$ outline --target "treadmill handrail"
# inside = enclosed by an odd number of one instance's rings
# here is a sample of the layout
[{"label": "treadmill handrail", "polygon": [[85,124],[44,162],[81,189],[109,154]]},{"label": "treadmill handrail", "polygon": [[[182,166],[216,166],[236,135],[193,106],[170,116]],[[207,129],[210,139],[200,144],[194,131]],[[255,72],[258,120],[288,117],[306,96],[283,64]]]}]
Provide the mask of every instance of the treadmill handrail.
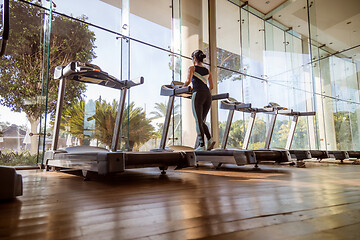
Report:
[{"label": "treadmill handrail", "polygon": [[165,96],[174,96],[182,94],[187,93],[191,94],[191,88],[190,86],[177,88],[172,85],[163,85],[161,88],[161,90],[160,95]]},{"label": "treadmill handrail", "polygon": [[229,93],[220,93],[222,94],[218,94],[212,95],[212,100],[217,100],[229,98]]},{"label": "treadmill handrail", "polygon": [[144,78],[140,77],[130,80],[120,80],[116,78],[101,70],[98,66],[91,64],[76,62],[72,62],[65,66],[56,66],[54,73],[54,79],[59,79],[65,77],[69,80],[73,80],[87,83],[96,84],[103,86],[117,89],[130,88],[144,83]]},{"label": "treadmill handrail", "polygon": [[301,112],[293,111],[292,109],[288,109],[286,110],[278,110],[278,114],[282,115],[295,116],[312,116],[316,115],[316,112],[312,111],[313,112]]},{"label": "treadmill handrail", "polygon": [[315,116],[316,114],[316,112],[314,111],[312,112],[298,112],[298,115],[301,116]]},{"label": "treadmill handrail", "polygon": [[124,84],[126,88],[130,88],[134,86],[140,85],[144,83],[144,76],[143,78],[142,76],[131,80],[124,80]]},{"label": "treadmill handrail", "polygon": [[220,105],[220,109],[224,109],[237,110],[241,110],[245,109],[243,110],[250,109],[251,107],[251,103],[237,103],[239,102],[235,103],[230,103],[223,101],[221,101]]},{"label": "treadmill handrail", "polygon": [[185,93],[192,93],[192,88],[189,86],[185,87],[182,87],[174,90],[174,95],[177,95]]},{"label": "treadmill handrail", "polygon": [[7,42],[9,38],[9,34],[10,26],[9,21],[10,23],[9,5],[9,0],[4,0],[3,7],[2,21],[3,29],[2,40],[0,53],[0,57],[4,55],[6,48]]}]

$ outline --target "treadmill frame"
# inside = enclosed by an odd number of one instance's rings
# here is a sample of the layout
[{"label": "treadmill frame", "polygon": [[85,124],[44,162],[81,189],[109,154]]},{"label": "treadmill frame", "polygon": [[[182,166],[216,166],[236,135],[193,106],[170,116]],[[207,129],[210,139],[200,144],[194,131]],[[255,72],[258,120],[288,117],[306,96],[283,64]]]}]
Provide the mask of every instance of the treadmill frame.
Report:
[{"label": "treadmill frame", "polygon": [[[186,167],[195,165],[195,161],[194,154],[181,152],[121,152],[117,151],[121,130],[121,124],[127,90],[132,87],[144,83],[143,77],[137,78],[136,81],[120,81],[104,72],[102,72],[97,66],[91,65],[90,66],[75,62],[72,62],[66,66],[58,66],[54,73],[54,79],[59,79],[59,89],[54,128],[54,136],[51,150],[45,153],[46,169],[55,168],[68,168],[82,170],[85,179],[88,171],[95,172],[102,175],[122,172],[126,169],[150,167],[158,167],[165,175],[165,170],[170,166],[175,166],[178,168]],[[66,80],[71,80],[69,79],[93,83],[121,90],[120,101],[113,136],[111,148],[110,152],[105,149],[96,147],[84,146],[72,147],[65,150],[58,150],[58,142],[61,117],[65,91]],[[91,76],[86,76],[89,72],[101,77],[92,79]],[[84,79],[80,78],[84,74]]]}]

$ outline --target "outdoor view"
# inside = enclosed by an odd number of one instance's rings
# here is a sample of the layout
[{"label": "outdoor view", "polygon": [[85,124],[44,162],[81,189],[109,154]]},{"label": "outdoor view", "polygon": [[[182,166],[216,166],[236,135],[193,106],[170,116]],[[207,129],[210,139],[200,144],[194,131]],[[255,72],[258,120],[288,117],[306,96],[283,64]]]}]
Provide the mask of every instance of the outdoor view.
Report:
[{"label": "outdoor view", "polygon": [[[43,151],[51,148],[59,81],[53,79],[54,67],[76,61],[98,65],[102,70],[119,79],[132,79],[142,76],[146,80],[144,84],[132,88],[128,91],[121,128],[121,142],[117,148],[124,151],[146,151],[159,147],[168,98],[160,95],[161,86],[184,78],[191,61],[187,58],[195,48],[202,48],[208,56],[208,37],[206,31],[206,14],[200,15],[200,22],[187,18],[192,11],[190,2],[181,3],[183,22],[174,17],[174,7],[171,0],[144,3],[148,11],[137,1],[130,1],[130,16],[122,15],[121,0],[114,4],[96,0],[57,0],[53,5],[51,27],[48,23],[50,2],[44,1],[28,1],[13,0],[11,4],[11,32],[5,56],[0,59],[0,165],[34,165],[41,163]],[[218,93],[228,92],[232,98],[259,108],[266,106],[270,101],[298,111],[317,111],[316,117],[300,117],[291,149],[360,150],[360,117],[358,89],[357,63],[336,55],[324,58],[314,63],[310,64],[310,53],[303,50],[304,40],[298,33],[291,34],[277,27],[225,0],[219,0],[217,15],[217,65]],[[83,145],[110,148],[120,96],[119,90],[67,80],[59,143],[59,148]],[[193,122],[191,110],[182,99],[176,99],[167,141],[168,145],[182,145]],[[250,116],[246,113],[237,112],[234,116],[228,142],[229,147],[241,148]],[[263,148],[271,115],[257,114],[249,149]],[[278,116],[272,141],[272,147],[284,148],[292,119],[287,116]],[[219,137],[221,142],[225,128],[228,112],[219,108]],[[181,52],[184,57],[175,56],[168,51]],[[174,36],[181,36],[181,44],[175,43]],[[118,35],[125,32],[131,39]],[[317,52],[321,55],[321,48],[313,47]],[[49,43],[47,36],[50,31]]]}]

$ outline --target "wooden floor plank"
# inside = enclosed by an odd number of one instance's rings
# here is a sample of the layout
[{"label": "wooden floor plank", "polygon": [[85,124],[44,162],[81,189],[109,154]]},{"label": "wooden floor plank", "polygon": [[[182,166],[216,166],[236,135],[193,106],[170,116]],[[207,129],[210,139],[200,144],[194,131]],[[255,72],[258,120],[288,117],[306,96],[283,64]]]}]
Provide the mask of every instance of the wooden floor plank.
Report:
[{"label": "wooden floor plank", "polygon": [[[56,172],[47,172],[31,170],[19,171],[24,177],[24,195],[11,202],[0,203],[0,239],[144,239],[181,239],[198,238],[221,239],[258,239],[272,231],[277,232],[280,228],[298,229],[297,233],[286,231],[276,239],[287,238],[297,238],[317,236],[340,236],[341,229],[349,230],[349,240],[356,236],[353,226],[357,226],[360,213],[360,166],[319,166],[302,169],[276,165],[264,167],[260,170],[255,171],[251,168],[230,167],[216,171],[205,165],[197,169],[187,169],[179,171],[169,170],[167,176],[160,176],[158,169],[149,169],[130,171],[122,175],[85,181],[79,176]],[[314,219],[330,223],[328,227],[316,225]],[[316,228],[310,227],[313,223]]]},{"label": "wooden floor plank", "polygon": [[294,237],[286,239],[287,240],[316,240],[320,239],[333,240],[340,240],[338,239],[345,240],[359,240],[360,238],[360,223],[355,223],[355,224],[323,231],[311,234],[302,235],[294,238]]},{"label": "wooden floor plank", "polygon": [[[211,236],[212,237],[199,238],[195,236],[194,238],[199,239],[217,240],[230,239],[263,239],[274,240],[297,237],[298,235],[311,234],[349,226],[351,225],[360,223],[360,209],[355,211],[349,211],[329,216],[314,218],[306,220],[294,222],[290,222],[282,224],[278,224],[265,227],[241,231],[236,231],[231,233]],[[188,238],[192,240],[192,237]]]}]

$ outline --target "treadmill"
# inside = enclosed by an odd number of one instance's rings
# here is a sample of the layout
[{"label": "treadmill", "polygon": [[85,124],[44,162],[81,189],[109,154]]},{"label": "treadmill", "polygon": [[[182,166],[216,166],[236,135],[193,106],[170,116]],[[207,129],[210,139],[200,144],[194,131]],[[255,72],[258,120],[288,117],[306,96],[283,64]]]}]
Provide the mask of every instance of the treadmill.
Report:
[{"label": "treadmill", "polygon": [[307,151],[303,150],[290,150],[298,120],[299,116],[314,116],[317,112],[297,112],[290,109],[286,110],[279,111],[279,114],[287,115],[292,117],[292,121],[285,149],[290,151],[291,154],[296,156],[298,166],[303,166],[304,163],[301,161],[307,159],[316,158],[321,161],[322,159],[329,158],[333,158],[340,161],[342,164],[345,159],[355,158],[352,164],[359,164],[360,152],[358,151],[338,151],[340,150],[334,151],[312,150]]},{"label": "treadmill", "polygon": [[[182,150],[188,152],[194,152],[196,161],[197,162],[203,161],[210,162],[214,165],[215,169],[219,167],[224,163],[230,163],[239,165],[243,165],[251,163],[256,163],[253,152],[249,150],[242,151],[238,151],[223,149],[214,149],[210,151],[194,151],[194,148],[189,147],[185,146],[171,146],[168,148],[166,148],[166,143],[170,122],[171,116],[174,106],[174,101],[175,97],[182,97],[186,98],[191,99],[192,95],[192,90],[190,86],[184,87],[182,82],[174,81],[169,85],[163,85],[161,89],[161,95],[169,97],[162,135],[159,149],[155,149],[152,151],[168,151],[169,149],[176,150]],[[216,100],[225,99],[229,97],[229,93],[220,94],[212,95],[212,101]]]},{"label": "treadmill", "polygon": [[[65,66],[59,66],[55,68],[54,79],[59,79],[59,87],[54,129],[54,135],[51,150],[45,152],[44,158],[45,162],[46,170],[61,168],[81,170],[85,179],[89,172],[95,172],[101,175],[124,172],[127,169],[153,167],[158,167],[163,175],[169,166],[175,166],[179,168],[195,166],[195,161],[194,154],[190,152],[122,152],[117,149],[120,138],[120,131],[127,90],[144,83],[144,78],[140,77],[132,80],[119,80],[105,72],[95,65],[76,62],[72,62]],[[95,84],[120,90],[120,101],[115,124],[111,148],[110,151],[104,148],[89,146],[82,146],[68,147],[64,149],[58,149],[59,133],[60,124],[64,98],[66,81],[78,81],[88,83]]]},{"label": "treadmill", "polygon": [[356,165],[360,164],[360,160],[359,162],[360,156],[360,151],[356,151],[350,150],[351,151],[332,150],[328,151],[320,150],[310,150],[312,157],[317,159],[320,163],[323,159],[330,158],[341,161],[340,162],[340,163],[344,163],[344,159],[348,159],[353,161],[352,164]]},{"label": "treadmill", "polygon": [[278,111],[278,114],[282,115],[291,116],[292,120],[286,144],[285,149],[288,150],[293,157],[296,158],[296,165],[299,167],[303,167],[305,166],[303,160],[312,158],[311,151],[307,150],[291,150],[291,147],[296,128],[299,116],[315,116],[316,112],[311,111],[309,112],[302,112],[294,111],[291,109],[283,109]]},{"label": "treadmill", "polygon": [[[250,113],[251,117],[247,127],[244,139],[242,150],[233,150],[236,151],[247,151],[252,131],[255,121],[257,113],[274,114],[279,110],[276,106],[272,107],[256,108],[252,107],[251,103],[244,103],[236,101],[236,99],[232,98],[228,98],[221,101],[220,108],[224,109],[229,111],[226,125],[222,142],[222,148],[225,149],[227,144],[229,134],[231,127],[233,117],[235,111]],[[291,157],[290,152],[285,150],[274,150],[268,148],[271,138],[269,135],[272,135],[274,125],[271,126],[268,132],[266,144],[264,149],[252,150],[254,154],[254,162],[248,162],[251,163],[255,163],[255,167],[257,168],[259,163],[263,161],[274,161],[278,163],[285,162],[291,162]],[[275,124],[275,121],[272,122]]]}]

